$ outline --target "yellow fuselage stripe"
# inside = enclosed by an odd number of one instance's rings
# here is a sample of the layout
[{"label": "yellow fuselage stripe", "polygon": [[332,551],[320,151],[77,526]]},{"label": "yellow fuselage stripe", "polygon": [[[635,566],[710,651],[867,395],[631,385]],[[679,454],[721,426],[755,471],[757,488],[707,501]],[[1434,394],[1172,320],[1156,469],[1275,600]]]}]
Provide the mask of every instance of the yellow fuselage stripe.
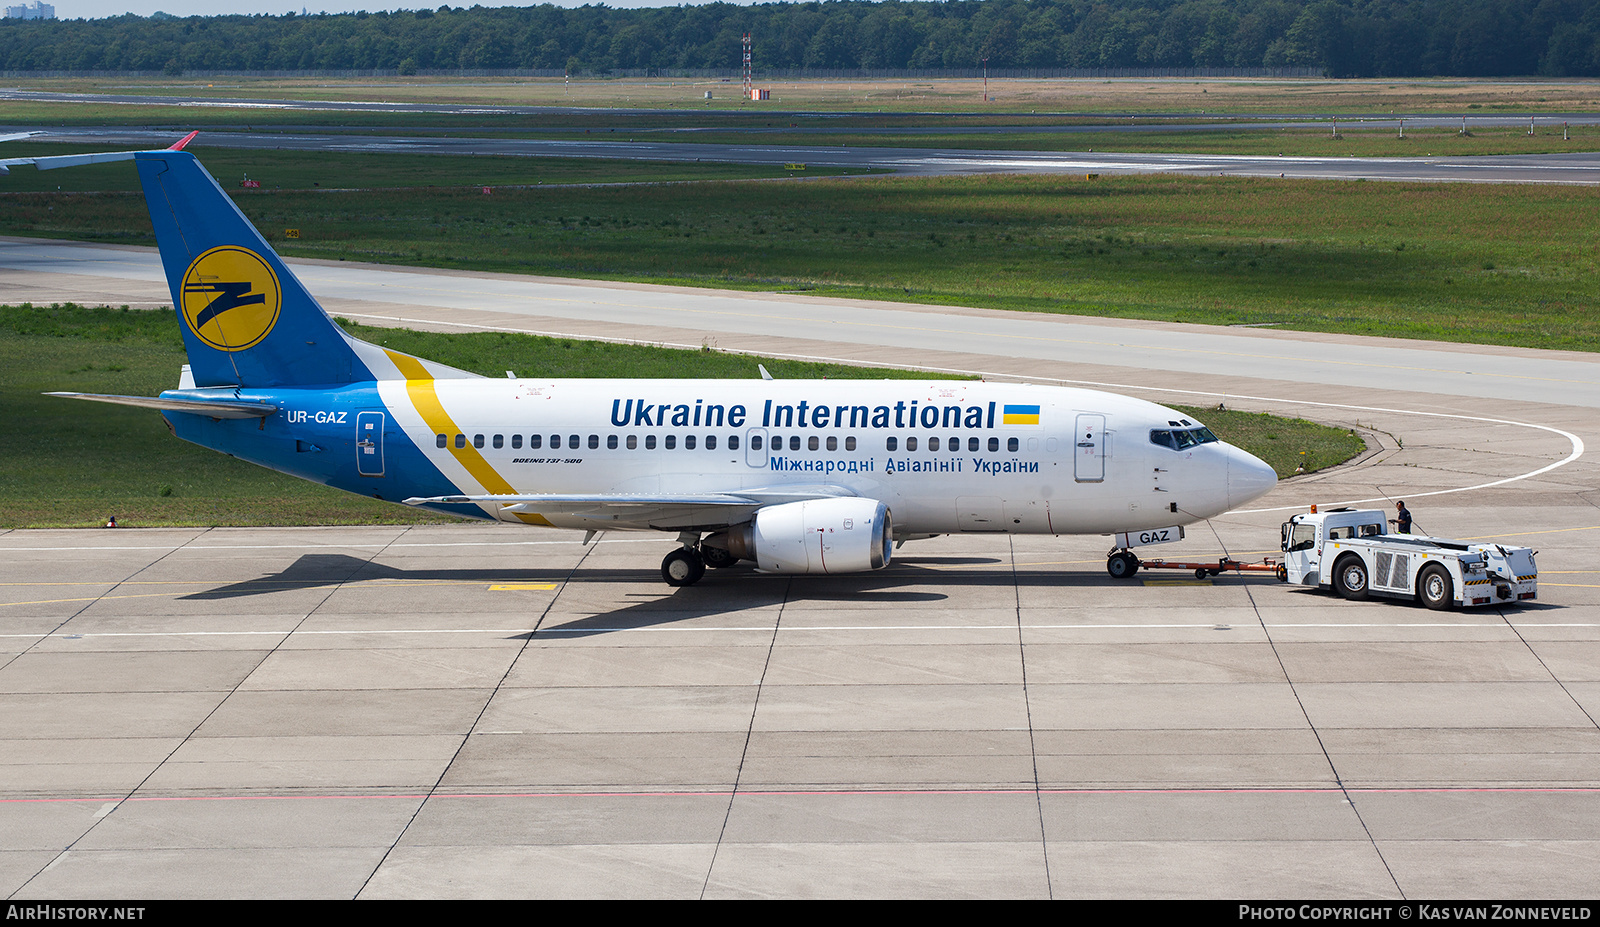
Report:
[{"label": "yellow fuselage stripe", "polygon": [[[433,433],[451,436],[461,432],[445,410],[437,395],[434,379],[418,359],[392,351],[385,351],[406,380],[407,396]],[[513,494],[517,491],[479,452],[477,448],[469,445],[459,447],[447,436],[447,448],[468,473],[489,494]],[[530,524],[549,526],[549,522],[542,516],[535,514],[517,514],[518,519]]]}]

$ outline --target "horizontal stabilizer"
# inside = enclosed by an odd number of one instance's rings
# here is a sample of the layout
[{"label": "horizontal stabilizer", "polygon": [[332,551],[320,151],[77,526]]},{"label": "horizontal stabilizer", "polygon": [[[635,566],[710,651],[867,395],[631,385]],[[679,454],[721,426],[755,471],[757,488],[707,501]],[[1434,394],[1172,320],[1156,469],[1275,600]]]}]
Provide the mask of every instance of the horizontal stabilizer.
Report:
[{"label": "horizontal stabilizer", "polygon": [[50,392],[46,395],[103,402],[168,411],[175,411],[201,414],[220,419],[235,419],[264,417],[275,413],[278,407],[269,403],[227,398],[184,398],[169,392],[161,397],[150,397],[62,392]]},{"label": "horizontal stabilizer", "polygon": [[[50,156],[9,158],[0,162],[0,171],[8,173],[5,169],[13,165],[30,164],[39,170],[45,170],[127,160],[133,160],[139,152],[131,151],[103,152]],[[180,150],[198,134],[198,129],[170,146],[165,150]],[[0,137],[0,142],[42,133],[34,132],[16,136]]]}]

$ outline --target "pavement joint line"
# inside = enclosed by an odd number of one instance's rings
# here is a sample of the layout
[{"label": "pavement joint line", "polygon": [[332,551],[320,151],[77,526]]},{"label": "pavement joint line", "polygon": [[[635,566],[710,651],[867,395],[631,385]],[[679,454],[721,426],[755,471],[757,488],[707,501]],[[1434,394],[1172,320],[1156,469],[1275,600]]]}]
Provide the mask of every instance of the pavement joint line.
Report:
[{"label": "pavement joint line", "polygon": [[1484,786],[1270,786],[1138,788],[1057,787],[969,788],[908,788],[858,789],[816,788],[695,790],[606,790],[474,792],[439,791],[426,795],[420,792],[319,794],[173,795],[147,795],[118,799],[102,796],[37,796],[0,798],[1,804],[101,803],[129,804],[176,802],[283,801],[325,801],[379,799],[413,800],[476,799],[646,798],[763,797],[836,797],[1006,795],[1259,795],[1308,794],[1312,795],[1455,794],[1600,794],[1600,786]]},{"label": "pavement joint line", "polygon": [[793,578],[786,578],[783,589],[783,599],[779,604],[768,639],[761,673],[754,687],[754,696],[751,700],[750,711],[731,788],[728,793],[728,800],[701,886],[699,898],[704,899],[716,870],[717,859],[726,838],[729,824],[732,818],[734,802],[740,795],[740,786],[750,754],[750,744],[755,732],[757,718],[765,685],[765,679],[771,667],[773,653],[776,648],[783,614],[793,588]]},{"label": "pavement joint line", "polygon": [[[295,636],[340,636],[428,634],[499,634],[522,635],[570,633],[583,634],[628,632],[643,633],[672,633],[773,632],[775,625],[759,626],[669,627],[592,627],[568,630],[561,628],[523,628],[319,629],[300,629],[292,632]],[[282,630],[202,631],[140,631],[33,634],[0,634],[0,639],[45,639],[64,640],[136,637],[169,637],[288,636],[291,632]],[[1264,627],[1283,629],[1364,629],[1377,628],[1399,630],[1439,628],[1460,629],[1502,629],[1507,626],[1499,621],[1482,623],[1284,622],[1263,622]],[[868,633],[899,631],[1012,631],[1010,625],[855,625],[851,626],[807,626],[782,628],[785,634],[853,632]],[[1243,630],[1238,626],[1222,629],[1213,621],[1188,624],[1023,624],[1026,631],[1067,630],[1084,631],[1159,630]],[[1512,628],[1600,628],[1600,622],[1511,622]]]},{"label": "pavement joint line", "polygon": [[[1365,837],[1368,848],[1377,858],[1389,880],[1402,899],[1406,898],[1405,890],[1354,797],[1347,789],[1346,777],[1341,773],[1338,763],[1329,750],[1322,731],[1308,709],[1294,674],[1284,660],[1278,644],[1261,613],[1261,606],[1252,592],[1246,587],[1245,594],[1256,622],[1259,626],[1281,674],[1308,729],[1314,738],[1330,773],[1335,779],[1338,789]],[[1206,524],[1221,542],[1221,538],[1212,522],[1208,520]]]},{"label": "pavement joint line", "polygon": [[[506,664],[504,671],[484,699],[466,732],[426,793],[422,795],[402,826],[397,829],[379,861],[372,867],[352,897],[359,898],[393,852],[401,843],[424,809],[439,790],[471,738],[472,731],[482,724],[490,706],[505,686],[507,680],[534,640],[538,627],[550,613],[561,593],[585,561],[600,545],[596,543],[584,545],[556,592],[544,605],[532,631],[516,635],[522,638],[516,654]],[[407,528],[395,541],[412,529]]]},{"label": "pavement joint line", "polygon": [[1008,537],[1008,550],[1012,577],[1013,607],[1017,634],[1016,641],[1022,689],[1022,703],[1027,722],[1030,768],[1033,781],[1035,808],[1038,817],[1040,852],[1043,865],[1043,876],[1047,899],[1055,897],[1053,881],[1050,876],[1049,827],[1042,800],[1037,737],[1033,714],[1034,708],[1028,683],[1028,661],[1023,609],[1014,535]]}]

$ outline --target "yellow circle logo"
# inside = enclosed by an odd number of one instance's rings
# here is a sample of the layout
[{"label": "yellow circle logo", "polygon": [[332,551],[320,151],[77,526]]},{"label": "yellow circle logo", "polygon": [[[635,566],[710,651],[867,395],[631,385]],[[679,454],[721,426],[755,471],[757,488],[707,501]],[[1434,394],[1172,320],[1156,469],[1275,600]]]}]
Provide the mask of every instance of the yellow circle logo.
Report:
[{"label": "yellow circle logo", "polygon": [[189,266],[182,283],[182,312],[191,331],[204,342],[215,349],[232,352],[246,349],[260,342],[273,328],[281,307],[281,290],[278,279],[269,265],[256,253],[243,247],[223,246],[206,251]]}]

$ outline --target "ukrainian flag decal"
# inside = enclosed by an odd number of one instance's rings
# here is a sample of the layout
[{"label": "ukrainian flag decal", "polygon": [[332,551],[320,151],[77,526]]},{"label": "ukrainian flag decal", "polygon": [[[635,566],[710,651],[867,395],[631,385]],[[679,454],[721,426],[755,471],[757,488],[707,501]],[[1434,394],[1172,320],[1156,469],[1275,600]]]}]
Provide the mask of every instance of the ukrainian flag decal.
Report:
[{"label": "ukrainian flag decal", "polygon": [[1002,423],[1006,425],[1037,425],[1040,421],[1040,407],[1036,405],[1008,405],[1003,406],[1003,414]]}]

